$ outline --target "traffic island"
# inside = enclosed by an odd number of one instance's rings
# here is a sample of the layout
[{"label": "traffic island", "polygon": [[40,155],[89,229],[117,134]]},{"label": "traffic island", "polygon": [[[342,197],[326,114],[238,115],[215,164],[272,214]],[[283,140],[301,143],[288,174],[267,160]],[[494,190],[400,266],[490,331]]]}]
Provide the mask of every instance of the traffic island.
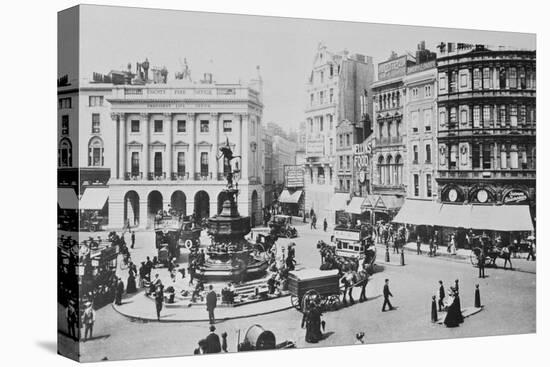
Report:
[{"label": "traffic island", "polygon": [[[169,303],[162,309],[160,320],[157,320],[155,302],[142,291],[131,297],[124,299],[121,305],[117,305],[113,304],[113,308],[120,314],[131,319],[149,322],[155,321],[164,322],[209,322],[207,309],[204,303],[191,304],[186,307],[170,307]],[[289,295],[281,295],[281,296],[258,302],[250,302],[237,307],[219,306],[215,309],[216,322],[241,318],[258,316],[286,310],[292,308]]]}]

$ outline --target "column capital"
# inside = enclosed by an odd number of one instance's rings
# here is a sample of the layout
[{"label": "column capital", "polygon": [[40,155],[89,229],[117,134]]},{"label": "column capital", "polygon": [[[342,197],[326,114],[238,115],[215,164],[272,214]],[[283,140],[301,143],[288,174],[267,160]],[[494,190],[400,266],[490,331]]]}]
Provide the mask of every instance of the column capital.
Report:
[{"label": "column capital", "polygon": [[149,113],[143,113],[143,112],[139,114],[140,118],[144,119],[148,119],[149,115]]},{"label": "column capital", "polygon": [[194,119],[197,114],[193,113],[186,113],[186,116],[191,119]]},{"label": "column capital", "polygon": [[170,121],[172,117],[172,113],[163,113],[164,120],[165,119],[170,119]]},{"label": "column capital", "polygon": [[211,112],[210,114],[211,118],[215,119],[219,117],[217,116],[221,115],[217,112]]},{"label": "column capital", "polygon": [[111,118],[113,121],[117,121],[119,119],[121,120],[125,118],[125,113],[113,113],[115,112],[111,113]]}]

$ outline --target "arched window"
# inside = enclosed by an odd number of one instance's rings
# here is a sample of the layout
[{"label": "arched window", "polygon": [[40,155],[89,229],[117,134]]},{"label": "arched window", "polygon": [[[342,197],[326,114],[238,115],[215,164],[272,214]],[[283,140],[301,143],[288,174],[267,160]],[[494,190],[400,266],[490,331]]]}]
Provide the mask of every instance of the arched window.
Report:
[{"label": "arched window", "polygon": [[390,185],[394,184],[393,179],[394,179],[393,174],[393,157],[390,155],[388,155],[386,159],[386,169],[385,178],[386,176],[385,183],[386,185]]},{"label": "arched window", "polygon": [[384,182],[384,160],[383,156],[380,156],[378,159],[377,170],[378,180],[378,184],[383,184]]},{"label": "arched window", "polygon": [[58,149],[58,167],[71,167],[72,165],[72,145],[70,140],[66,138],[65,138],[60,141]]},{"label": "arched window", "polygon": [[103,142],[100,137],[95,137],[90,140],[88,147],[88,166],[93,167],[102,167],[104,164],[104,149]]},{"label": "arched window", "polygon": [[394,182],[397,186],[402,184],[403,170],[403,164],[401,155],[397,155],[395,159],[395,173],[394,171],[395,178]]}]

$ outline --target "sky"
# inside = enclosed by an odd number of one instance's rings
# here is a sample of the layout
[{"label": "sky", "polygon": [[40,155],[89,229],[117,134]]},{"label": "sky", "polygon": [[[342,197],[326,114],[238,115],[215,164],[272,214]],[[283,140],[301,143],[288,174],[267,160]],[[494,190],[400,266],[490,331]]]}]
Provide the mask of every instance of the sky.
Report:
[{"label": "sky", "polygon": [[320,42],[324,42],[330,51],[337,52],[346,49],[352,54],[359,53],[373,57],[376,72],[376,64],[387,59],[393,49],[399,54],[414,53],[419,42],[425,39],[427,47],[435,51],[435,46],[441,42],[453,42],[478,43],[489,45],[503,45],[532,50],[536,48],[535,34],[423,27],[257,16],[236,15],[165,10],[84,5],[81,9],[80,37],[81,41],[80,78],[90,78],[93,72],[107,73],[111,70],[125,70],[130,61],[135,68],[135,64],[148,58],[152,66],[166,66],[169,72],[169,79],[174,79],[174,73],[181,70],[180,62],[186,58],[194,80],[201,80],[203,73],[210,72],[214,74],[214,80],[221,83],[246,82],[257,75],[256,67],[260,65],[260,71],[264,84],[264,122],[276,122],[285,129],[294,128],[303,120],[306,103],[305,86],[317,47]]}]

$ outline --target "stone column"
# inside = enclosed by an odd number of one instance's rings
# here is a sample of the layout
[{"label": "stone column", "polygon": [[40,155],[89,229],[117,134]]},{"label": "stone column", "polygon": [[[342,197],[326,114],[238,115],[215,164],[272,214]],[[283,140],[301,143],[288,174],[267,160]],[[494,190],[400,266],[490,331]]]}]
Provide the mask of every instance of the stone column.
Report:
[{"label": "stone column", "polygon": [[114,113],[111,113],[111,118],[116,124],[116,147],[115,145],[116,153],[116,167],[115,176],[118,180],[119,179],[121,178],[120,171],[120,137],[121,131],[120,122],[118,118],[118,114]]},{"label": "stone column", "polygon": [[189,146],[190,174],[190,180],[194,180],[195,176],[196,156],[195,158],[196,146],[196,123],[195,119],[198,118],[198,114],[188,113],[187,115],[188,119],[190,138]]},{"label": "stone column", "polygon": [[[240,170],[242,167],[242,144],[243,140],[242,135],[242,122],[241,115],[237,113],[232,114],[234,115],[233,119],[236,130],[235,132],[236,140],[235,145],[236,143],[235,151],[236,149],[236,155],[240,156],[241,158],[235,161],[239,162],[239,166]],[[241,176],[242,178],[242,173]]]},{"label": "stone column", "polygon": [[241,115],[241,126],[242,124],[241,133],[241,140],[242,144],[241,147],[242,151],[241,154],[242,158],[241,177],[244,181],[245,180],[247,184],[249,179],[249,174],[248,170],[250,162],[249,161],[250,144],[249,123],[249,115],[250,114],[246,113]]},{"label": "stone column", "polygon": [[123,179],[125,178],[127,169],[127,123],[125,114],[121,113],[119,118],[121,122],[120,145],[120,151],[121,149],[120,157],[121,161],[120,168],[120,178]]},{"label": "stone column", "polygon": [[217,180],[218,166],[217,154],[218,150],[219,134],[219,118],[222,114],[215,113],[211,113],[210,123],[211,122],[214,141],[211,151],[210,156],[210,165],[209,169],[212,173],[212,180]]},{"label": "stone column", "polygon": [[166,152],[167,158],[166,162],[167,166],[165,170],[168,180],[171,180],[173,169],[173,126],[174,126],[173,121],[174,116],[169,113],[164,114],[164,119],[167,125],[168,131],[169,133],[168,138],[168,142]]},{"label": "stone column", "polygon": [[[140,114],[141,122],[142,127],[144,131],[144,135],[145,139],[144,138],[143,159],[143,176],[146,181],[148,179],[149,167],[149,162],[150,158],[149,153],[150,134],[149,127],[149,114],[145,113]],[[141,221],[143,220],[147,221],[146,216],[142,218],[140,214],[140,226],[142,225]],[[141,209],[141,202],[140,207]]]}]

